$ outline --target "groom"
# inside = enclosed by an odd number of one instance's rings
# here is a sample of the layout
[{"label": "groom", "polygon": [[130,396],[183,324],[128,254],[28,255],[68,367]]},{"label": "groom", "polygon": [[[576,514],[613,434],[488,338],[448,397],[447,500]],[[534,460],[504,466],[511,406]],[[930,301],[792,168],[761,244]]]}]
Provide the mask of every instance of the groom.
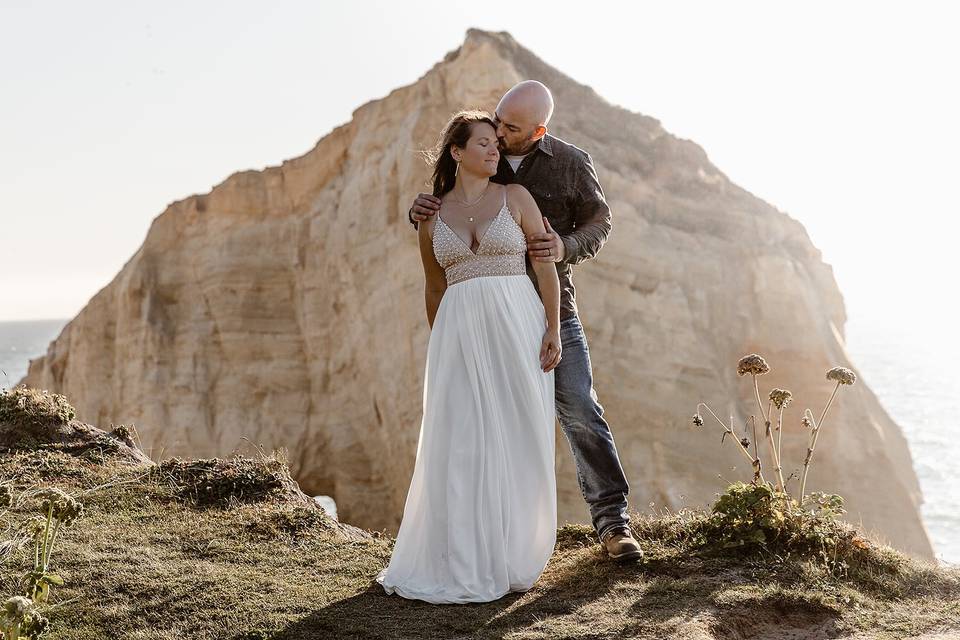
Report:
[{"label": "groom", "polygon": [[[629,489],[616,449],[613,437],[593,388],[591,364],[586,339],[577,312],[571,266],[596,256],[611,230],[611,215],[589,154],[547,133],[546,127],[554,108],[552,95],[547,86],[529,79],[515,85],[500,100],[494,116],[501,155],[497,174],[491,181],[503,184],[518,183],[529,189],[544,216],[545,232],[527,237],[528,260],[556,262],[561,289],[560,318],[562,357],[555,369],[556,408],[561,427],[569,442],[575,460],[579,485],[590,510],[593,525],[609,556],[618,560],[638,560],[644,555],[630,531],[626,499]],[[414,226],[436,214],[440,207],[440,199],[421,192],[407,215]],[[528,262],[527,272],[536,285],[534,273]]]}]

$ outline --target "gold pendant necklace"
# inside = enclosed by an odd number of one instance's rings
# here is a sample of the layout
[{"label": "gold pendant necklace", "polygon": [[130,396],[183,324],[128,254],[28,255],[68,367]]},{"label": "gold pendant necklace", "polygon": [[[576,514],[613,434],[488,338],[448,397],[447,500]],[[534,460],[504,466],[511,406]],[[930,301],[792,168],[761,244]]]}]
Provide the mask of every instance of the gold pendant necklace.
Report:
[{"label": "gold pendant necklace", "polygon": [[[472,203],[467,203],[463,200],[457,198],[458,203],[462,205],[467,208],[475,206],[483,199],[487,192],[491,183],[488,181],[487,185],[479,197]],[[469,222],[473,222],[474,218],[472,216],[467,218]],[[461,190],[463,190],[462,185],[461,186]]]}]

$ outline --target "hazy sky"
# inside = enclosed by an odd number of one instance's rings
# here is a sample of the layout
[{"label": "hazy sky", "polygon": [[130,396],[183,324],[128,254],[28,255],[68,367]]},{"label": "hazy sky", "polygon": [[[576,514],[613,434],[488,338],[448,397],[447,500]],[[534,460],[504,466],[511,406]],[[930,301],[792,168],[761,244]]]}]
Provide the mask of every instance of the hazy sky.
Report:
[{"label": "hazy sky", "polygon": [[174,200],[208,190],[236,170],[257,169],[303,154],[361,104],[417,79],[462,41],[468,27],[507,31],[537,55],[614,103],[659,119],[668,131],[703,145],[710,159],[736,183],[800,220],[834,269],[852,317],[888,324],[894,332],[919,319],[945,330],[954,324],[958,201],[960,24],[949,3],[719,2],[405,2],[14,2],[4,0],[0,8],[0,257],[0,320],[72,316],[117,273],[142,242],[152,219]]}]

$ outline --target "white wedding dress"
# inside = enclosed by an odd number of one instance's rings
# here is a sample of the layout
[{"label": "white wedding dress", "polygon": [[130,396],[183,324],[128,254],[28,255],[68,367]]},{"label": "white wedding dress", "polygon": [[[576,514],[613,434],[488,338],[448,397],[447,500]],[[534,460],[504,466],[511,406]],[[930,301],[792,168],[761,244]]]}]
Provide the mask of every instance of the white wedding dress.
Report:
[{"label": "white wedding dress", "polygon": [[553,551],[556,538],[555,432],[554,373],[541,370],[538,357],[546,324],[545,309],[525,269],[526,238],[505,203],[486,229],[475,254],[437,214],[433,239],[433,251],[449,282],[436,314],[427,349],[422,420],[413,475],[405,503],[403,517],[389,565],[376,578],[386,592],[434,603],[488,602],[513,591],[527,591],[541,575]]}]

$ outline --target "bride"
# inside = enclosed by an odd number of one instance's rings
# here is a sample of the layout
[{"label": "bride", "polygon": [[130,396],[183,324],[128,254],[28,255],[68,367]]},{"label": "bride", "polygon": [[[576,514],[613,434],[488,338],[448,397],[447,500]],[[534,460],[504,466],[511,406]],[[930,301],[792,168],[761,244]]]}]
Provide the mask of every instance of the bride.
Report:
[{"label": "bride", "polygon": [[554,369],[560,360],[559,309],[560,292],[556,266],[549,262],[532,262],[543,302],[526,273],[526,235],[545,231],[541,214],[531,194],[523,186],[494,184],[489,180],[497,171],[499,156],[495,122],[484,112],[467,111],[456,114],[444,129],[433,172],[434,195],[442,199],[438,216],[419,225],[419,246],[424,269],[426,314],[431,328],[426,360],[422,420],[414,469],[395,546],[388,566],[376,578],[387,593],[434,603],[488,602],[511,592],[529,590],[545,568],[555,546],[556,526]]}]

